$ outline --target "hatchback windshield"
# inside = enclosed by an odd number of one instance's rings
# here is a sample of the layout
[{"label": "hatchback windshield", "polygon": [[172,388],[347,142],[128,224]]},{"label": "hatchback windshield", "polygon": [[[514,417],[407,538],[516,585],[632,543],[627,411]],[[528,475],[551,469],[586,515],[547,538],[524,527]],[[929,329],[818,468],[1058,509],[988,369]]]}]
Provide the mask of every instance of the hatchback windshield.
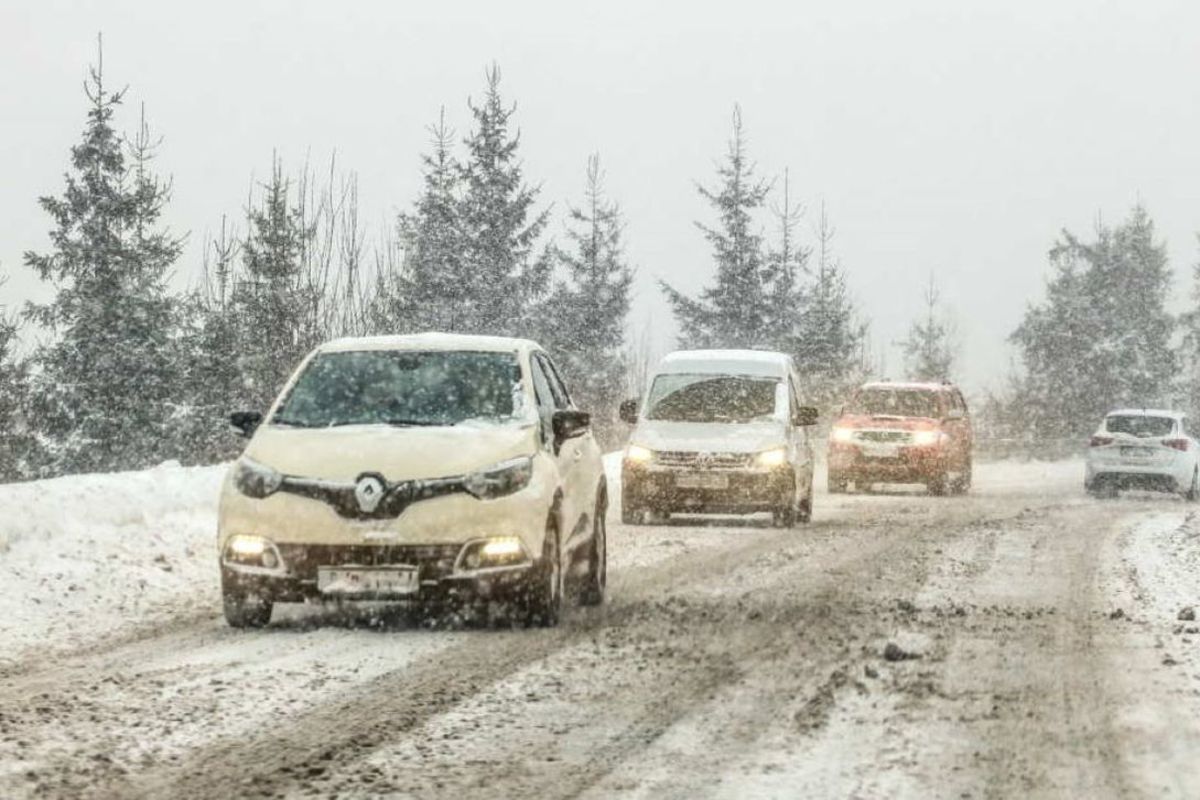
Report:
[{"label": "hatchback windshield", "polygon": [[1153,438],[1166,436],[1172,433],[1174,429],[1174,420],[1168,417],[1162,417],[1139,415],[1117,415],[1107,417],[1106,426],[1108,432],[1129,434],[1141,438]]},{"label": "hatchback windshield", "polygon": [[860,390],[856,395],[847,409],[850,413],[877,416],[892,416],[940,418],[938,399],[935,392],[924,390],[910,389],[871,388]]},{"label": "hatchback windshield", "polygon": [[670,374],[657,376],[650,391],[647,409],[647,418],[653,420],[688,422],[746,422],[771,418],[774,414],[778,379],[704,374]]},{"label": "hatchback windshield", "polygon": [[321,353],[310,362],[271,421],[275,424],[309,427],[349,425],[454,425],[470,420],[505,422],[520,415],[520,369],[514,353],[432,351],[423,352],[382,350]]}]

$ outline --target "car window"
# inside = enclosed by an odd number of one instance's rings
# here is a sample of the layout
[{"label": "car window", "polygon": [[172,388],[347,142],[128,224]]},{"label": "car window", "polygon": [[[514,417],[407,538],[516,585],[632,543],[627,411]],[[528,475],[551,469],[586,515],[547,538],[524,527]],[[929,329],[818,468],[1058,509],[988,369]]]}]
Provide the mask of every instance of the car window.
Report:
[{"label": "car window", "polygon": [[1106,428],[1107,432],[1128,434],[1141,438],[1155,438],[1169,435],[1174,431],[1175,421],[1169,417],[1138,415],[1112,415],[1106,418]]},{"label": "car window", "polygon": [[544,441],[549,441],[552,437],[552,420],[555,407],[555,399],[544,368],[536,355],[530,359],[531,373],[540,422]]},{"label": "car window", "polygon": [[555,405],[559,409],[566,409],[571,407],[571,400],[568,392],[557,371],[549,357],[542,353],[536,353],[535,357],[544,371]]},{"label": "car window", "polygon": [[885,387],[861,389],[853,398],[848,408],[848,413],[878,416],[894,416],[940,418],[942,415],[937,391],[923,389],[905,389]]}]

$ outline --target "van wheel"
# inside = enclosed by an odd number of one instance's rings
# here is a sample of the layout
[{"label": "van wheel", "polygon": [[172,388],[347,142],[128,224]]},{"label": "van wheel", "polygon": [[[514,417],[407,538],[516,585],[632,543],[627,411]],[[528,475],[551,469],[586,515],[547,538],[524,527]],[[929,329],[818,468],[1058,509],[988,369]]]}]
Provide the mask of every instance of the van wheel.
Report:
[{"label": "van wheel", "polygon": [[603,603],[606,586],[606,575],[607,571],[606,554],[607,545],[606,532],[607,495],[602,491],[597,499],[592,540],[589,550],[588,572],[579,596],[579,604],[585,606],[597,606]]},{"label": "van wheel", "polygon": [[552,627],[558,624],[560,616],[563,596],[563,579],[558,526],[552,515],[547,525],[542,558],[531,571],[529,584],[526,588],[524,600],[524,612],[526,627]]}]

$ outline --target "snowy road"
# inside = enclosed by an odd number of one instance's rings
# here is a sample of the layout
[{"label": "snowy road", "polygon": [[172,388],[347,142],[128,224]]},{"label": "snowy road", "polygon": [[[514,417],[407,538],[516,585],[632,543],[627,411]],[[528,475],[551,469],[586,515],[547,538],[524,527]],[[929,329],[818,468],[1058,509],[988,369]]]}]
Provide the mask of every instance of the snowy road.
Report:
[{"label": "snowy road", "polygon": [[[290,607],[265,632],[232,632],[218,618],[210,551],[197,542],[209,512],[185,491],[182,510],[159,509],[144,519],[100,520],[90,534],[43,531],[32,540],[13,536],[0,561],[8,587],[33,580],[34,554],[103,537],[108,529],[151,536],[165,514],[179,538],[159,535],[146,569],[169,567],[166,584],[146,584],[123,615],[79,600],[31,603],[6,589],[2,603],[22,622],[0,631],[0,797],[715,797],[1200,797],[1200,622],[1177,617],[1200,596],[1200,517],[1182,501],[1145,495],[1107,502],[1082,496],[1080,464],[982,466],[970,497],[936,498],[904,493],[818,497],[815,522],[792,531],[689,519],[651,528],[610,525],[610,602],[601,609],[572,611],[558,630],[433,630],[408,624],[404,614],[347,619],[314,608]],[[199,470],[187,478],[211,489],[214,473]],[[59,582],[83,581],[77,569]]]}]

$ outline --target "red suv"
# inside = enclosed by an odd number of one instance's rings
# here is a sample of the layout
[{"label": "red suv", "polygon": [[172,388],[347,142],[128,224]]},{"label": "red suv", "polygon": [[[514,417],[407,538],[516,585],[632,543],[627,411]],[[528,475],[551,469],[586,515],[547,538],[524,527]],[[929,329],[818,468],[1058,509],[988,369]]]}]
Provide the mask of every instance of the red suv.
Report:
[{"label": "red suv", "polygon": [[973,435],[967,405],[959,389],[951,384],[878,382],[865,384],[853,394],[831,431],[828,456],[828,488],[831,493],[845,492],[851,483],[862,490],[874,483],[924,483],[931,494],[965,493],[971,485]]}]

